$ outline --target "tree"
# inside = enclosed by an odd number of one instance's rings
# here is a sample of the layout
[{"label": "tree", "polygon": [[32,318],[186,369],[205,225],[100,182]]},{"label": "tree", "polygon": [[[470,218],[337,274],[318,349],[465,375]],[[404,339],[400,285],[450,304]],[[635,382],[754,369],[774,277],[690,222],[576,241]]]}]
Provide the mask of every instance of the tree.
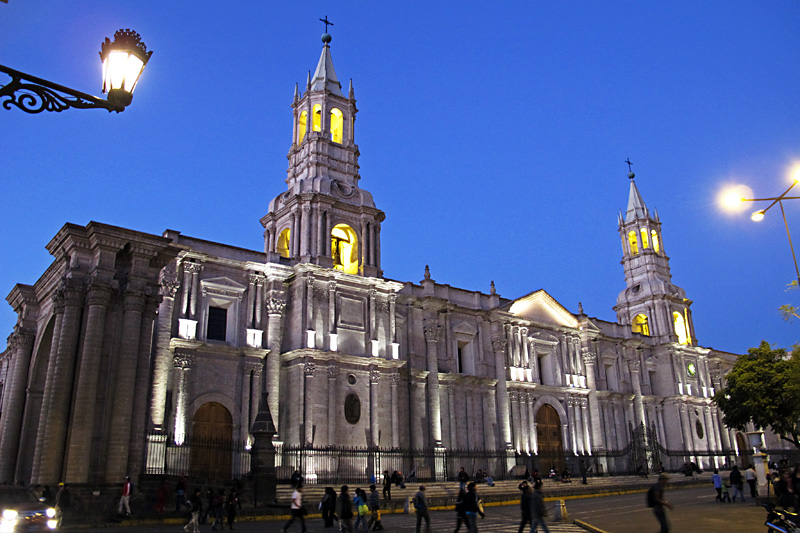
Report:
[{"label": "tree", "polygon": [[[782,316],[785,321],[790,321],[794,318],[800,318],[800,308],[796,306],[790,304],[786,304],[779,307]],[[787,285],[787,291],[792,290],[798,289],[798,280],[794,280]]]},{"label": "tree", "polygon": [[782,439],[792,443],[795,447],[800,448],[800,347],[796,346],[790,355],[785,349],[772,349],[766,341],[762,341],[759,347],[749,349],[747,354],[740,355],[732,370],[726,375],[726,386],[715,394],[714,400],[723,412],[723,422],[728,426],[742,431],[746,430],[746,424],[751,422],[755,427],[762,428],[768,427]]}]

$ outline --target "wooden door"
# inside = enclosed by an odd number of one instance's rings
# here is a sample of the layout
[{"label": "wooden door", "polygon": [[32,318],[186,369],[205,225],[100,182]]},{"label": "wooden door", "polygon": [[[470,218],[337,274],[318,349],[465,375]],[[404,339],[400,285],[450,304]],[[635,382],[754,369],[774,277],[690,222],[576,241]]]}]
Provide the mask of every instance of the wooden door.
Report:
[{"label": "wooden door", "polygon": [[208,479],[231,480],[232,448],[232,418],[228,410],[221,404],[214,402],[209,402],[199,407],[193,418],[191,445],[190,476]]}]

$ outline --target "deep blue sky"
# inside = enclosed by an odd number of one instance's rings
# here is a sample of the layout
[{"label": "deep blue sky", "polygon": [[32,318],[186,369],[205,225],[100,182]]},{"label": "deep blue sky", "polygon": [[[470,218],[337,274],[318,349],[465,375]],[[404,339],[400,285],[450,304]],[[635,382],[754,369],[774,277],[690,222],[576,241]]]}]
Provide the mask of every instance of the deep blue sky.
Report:
[{"label": "deep blue sky", "polygon": [[[154,53],[128,110],[118,115],[95,109],[36,115],[0,109],[0,164],[3,198],[0,267],[0,291],[4,297],[17,282],[33,284],[52,260],[44,247],[64,223],[102,222],[158,234],[169,228],[193,236],[261,251],[264,242],[259,221],[272,197],[284,190],[292,121],[290,105],[296,81],[303,87],[320,54],[323,15],[330,17],[334,66],[344,86],[352,77],[360,111],[356,123],[363,185],[387,216],[382,233],[382,261],[386,277],[419,282],[427,263],[436,282],[486,292],[492,279],[501,295],[510,299],[543,288],[574,313],[581,301],[587,315],[615,321],[613,306],[624,285],[616,215],[628,198],[627,156],[633,161],[637,184],[649,208],[658,210],[674,280],[692,300],[696,337],[704,346],[740,353],[764,339],[784,348],[798,341],[799,322],[785,323],[776,309],[784,303],[800,304],[800,294],[783,291],[796,274],[778,208],[759,224],[718,211],[714,197],[724,183],[745,182],[759,196],[778,195],[786,186],[786,170],[800,155],[800,3],[787,1],[651,2],[332,2],[40,1],[11,0],[0,7],[0,63],[94,94],[100,94],[99,43],[120,27],[135,29]],[[787,217],[800,242],[800,202],[787,204]],[[8,306],[1,306],[0,336],[11,332],[16,317]]]}]

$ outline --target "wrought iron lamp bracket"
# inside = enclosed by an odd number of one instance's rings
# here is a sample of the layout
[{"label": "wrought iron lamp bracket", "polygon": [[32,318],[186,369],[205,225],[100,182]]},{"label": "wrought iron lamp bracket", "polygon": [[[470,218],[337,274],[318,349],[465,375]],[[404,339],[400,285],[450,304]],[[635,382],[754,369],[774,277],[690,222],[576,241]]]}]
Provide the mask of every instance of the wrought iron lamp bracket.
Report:
[{"label": "wrought iron lamp bracket", "polygon": [[6,74],[11,78],[10,82],[0,87],[0,101],[5,109],[10,110],[12,105],[17,107],[23,111],[33,114],[45,111],[60,112],[70,108],[77,108],[86,109],[99,108],[119,112],[124,111],[124,106],[114,105],[108,101],[16,70],[0,65],[0,72]]}]

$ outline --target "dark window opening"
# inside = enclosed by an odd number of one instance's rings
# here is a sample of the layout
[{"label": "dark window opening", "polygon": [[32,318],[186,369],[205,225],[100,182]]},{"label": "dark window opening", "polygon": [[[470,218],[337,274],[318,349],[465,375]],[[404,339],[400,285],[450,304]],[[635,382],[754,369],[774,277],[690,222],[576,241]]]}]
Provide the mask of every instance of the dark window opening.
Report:
[{"label": "dark window opening", "polygon": [[211,340],[226,341],[227,314],[227,309],[215,307],[209,307],[207,333],[207,339]]},{"label": "dark window opening", "polygon": [[457,373],[464,373],[464,345],[459,343],[457,350]]}]

